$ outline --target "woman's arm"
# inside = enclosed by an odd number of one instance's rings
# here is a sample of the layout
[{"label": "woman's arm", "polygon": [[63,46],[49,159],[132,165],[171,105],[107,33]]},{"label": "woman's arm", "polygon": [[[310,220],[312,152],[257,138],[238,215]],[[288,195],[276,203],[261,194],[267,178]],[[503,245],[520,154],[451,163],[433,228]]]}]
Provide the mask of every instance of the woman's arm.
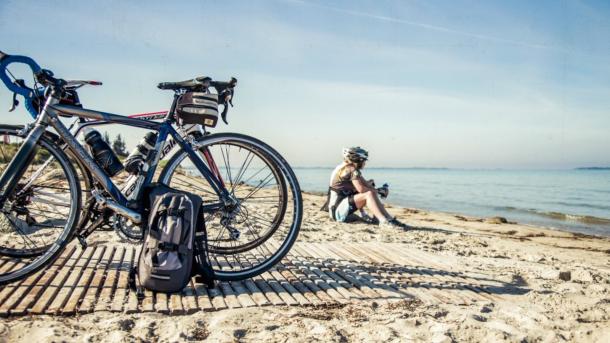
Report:
[{"label": "woman's arm", "polygon": [[357,193],[364,193],[368,191],[371,191],[376,192],[376,189],[369,184],[361,175],[356,176],[353,180],[352,178],[352,183],[357,191],[359,192]]}]

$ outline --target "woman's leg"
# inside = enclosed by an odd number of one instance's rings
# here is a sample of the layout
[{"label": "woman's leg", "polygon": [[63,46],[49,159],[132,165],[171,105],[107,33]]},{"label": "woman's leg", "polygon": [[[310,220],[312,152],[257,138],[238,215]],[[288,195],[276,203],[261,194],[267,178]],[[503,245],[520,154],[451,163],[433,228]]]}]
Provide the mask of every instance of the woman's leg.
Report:
[{"label": "woman's leg", "polygon": [[393,217],[386,211],[377,194],[370,191],[354,195],[354,201],[358,210],[366,205],[372,212],[375,217],[381,222],[385,221]]}]

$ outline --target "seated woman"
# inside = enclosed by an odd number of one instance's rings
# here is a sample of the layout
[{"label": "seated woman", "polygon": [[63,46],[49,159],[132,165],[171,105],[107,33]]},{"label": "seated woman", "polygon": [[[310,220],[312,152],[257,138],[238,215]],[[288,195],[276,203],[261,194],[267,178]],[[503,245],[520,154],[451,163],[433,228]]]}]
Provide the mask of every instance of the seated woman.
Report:
[{"label": "seated woman", "polygon": [[[329,214],[333,220],[344,222],[349,215],[366,206],[372,213],[379,222],[379,226],[404,229],[409,228],[406,224],[402,223],[388,213],[379,198],[378,190],[375,188],[372,180],[366,181],[363,177],[361,171],[364,167],[368,158],[368,152],[360,147],[343,148],[343,153],[344,161],[334,169],[331,175],[327,203]],[[384,196],[387,196],[387,188],[384,188],[385,192]]]}]

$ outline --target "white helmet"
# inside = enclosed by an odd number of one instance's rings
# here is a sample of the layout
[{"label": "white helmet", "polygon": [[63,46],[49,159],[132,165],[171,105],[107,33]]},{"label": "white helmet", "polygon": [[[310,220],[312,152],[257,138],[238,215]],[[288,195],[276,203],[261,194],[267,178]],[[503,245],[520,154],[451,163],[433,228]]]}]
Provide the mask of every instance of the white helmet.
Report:
[{"label": "white helmet", "polygon": [[357,147],[353,147],[343,148],[343,158],[353,163],[360,163],[365,161],[368,160],[368,151],[367,151],[360,147],[356,146]]}]

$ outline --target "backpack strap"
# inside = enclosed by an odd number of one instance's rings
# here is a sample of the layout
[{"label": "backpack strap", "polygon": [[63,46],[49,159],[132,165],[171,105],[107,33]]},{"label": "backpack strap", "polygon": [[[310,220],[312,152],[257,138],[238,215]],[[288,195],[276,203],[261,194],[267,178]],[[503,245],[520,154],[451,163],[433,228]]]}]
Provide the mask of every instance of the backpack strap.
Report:
[{"label": "backpack strap", "polygon": [[167,242],[160,242],[156,245],[153,245],[153,247],[157,247],[159,249],[163,251],[175,251],[181,254],[187,254],[188,252],[188,247],[184,244],[178,244]]},{"label": "backpack strap", "polygon": [[[138,268],[137,264],[130,268],[128,278],[128,282],[130,289],[135,291],[138,302],[141,302],[144,298],[145,296],[143,287],[140,282],[140,280],[138,276]],[[143,254],[142,253],[142,250],[141,250],[139,255]],[[140,257],[138,257],[139,261]]]},{"label": "backpack strap", "polygon": [[165,216],[170,216],[183,217],[185,212],[185,210],[177,207],[169,207],[158,212],[158,215],[160,216],[167,215]]}]

